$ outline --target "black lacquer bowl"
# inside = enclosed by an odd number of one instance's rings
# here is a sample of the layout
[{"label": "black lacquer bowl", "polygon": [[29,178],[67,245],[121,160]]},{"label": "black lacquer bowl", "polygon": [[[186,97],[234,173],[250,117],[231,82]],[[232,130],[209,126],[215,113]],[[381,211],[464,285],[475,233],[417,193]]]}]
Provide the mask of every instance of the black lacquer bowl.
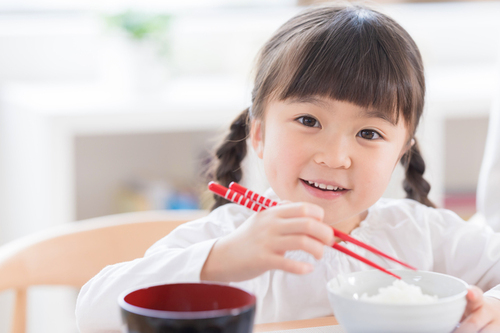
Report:
[{"label": "black lacquer bowl", "polygon": [[135,333],[251,333],[253,326],[256,300],[255,296],[237,288],[223,285],[204,283],[184,283],[182,284],[165,284],[123,293],[118,300],[121,310],[124,326],[124,332]]}]

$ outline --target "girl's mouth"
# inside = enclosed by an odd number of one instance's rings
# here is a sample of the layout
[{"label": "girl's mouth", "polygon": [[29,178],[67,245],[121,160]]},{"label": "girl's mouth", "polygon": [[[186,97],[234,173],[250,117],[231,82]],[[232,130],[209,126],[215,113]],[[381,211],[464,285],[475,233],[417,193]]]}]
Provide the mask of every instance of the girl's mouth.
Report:
[{"label": "girl's mouth", "polygon": [[308,185],[317,189],[323,190],[326,191],[334,191],[336,192],[345,190],[344,188],[337,186],[332,185],[328,185],[321,183],[300,179],[307,185]]},{"label": "girl's mouth", "polygon": [[308,192],[314,196],[326,199],[332,199],[338,197],[343,194],[344,194],[349,190],[335,185],[321,183],[302,179],[300,179],[303,184]]}]

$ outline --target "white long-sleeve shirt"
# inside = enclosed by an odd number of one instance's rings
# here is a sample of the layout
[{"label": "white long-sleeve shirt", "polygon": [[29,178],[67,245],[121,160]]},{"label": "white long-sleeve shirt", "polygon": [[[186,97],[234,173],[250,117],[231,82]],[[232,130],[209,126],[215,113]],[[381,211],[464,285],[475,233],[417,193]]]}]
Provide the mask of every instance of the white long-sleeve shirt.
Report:
[{"label": "white long-sleeve shirt", "polygon": [[[380,199],[370,210],[365,220],[351,232],[352,236],[419,269],[444,273],[458,277],[485,290],[490,290],[486,295],[500,298],[500,234],[492,231],[490,227],[465,222],[449,210],[429,208],[413,200],[401,199]],[[78,298],[76,312],[79,329],[83,333],[120,331],[121,322],[117,298],[125,290],[159,284],[182,282],[200,282],[200,272],[213,245],[217,239],[234,231],[254,213],[246,208],[235,204],[225,204],[205,217],[182,225],[152,246],[142,258],[106,267],[82,288]],[[362,262],[326,246],[322,260],[317,260],[311,255],[302,251],[292,251],[285,253],[288,258],[313,263],[315,268],[311,274],[297,275],[278,270],[269,271],[251,280],[230,284],[254,293],[257,298],[256,323],[305,319],[333,315],[327,296],[326,283],[338,274],[373,269]],[[397,264],[383,259],[351,243],[344,243],[347,248],[387,268],[402,268]],[[273,191],[267,191],[266,196],[277,199]]]}]

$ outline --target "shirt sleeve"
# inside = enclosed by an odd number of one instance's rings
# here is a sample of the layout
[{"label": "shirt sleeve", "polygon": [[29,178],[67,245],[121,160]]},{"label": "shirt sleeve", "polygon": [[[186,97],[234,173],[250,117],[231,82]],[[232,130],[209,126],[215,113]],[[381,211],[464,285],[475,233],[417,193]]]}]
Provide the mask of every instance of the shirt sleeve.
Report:
[{"label": "shirt sleeve", "polygon": [[117,302],[119,295],[125,291],[160,284],[182,282],[199,282],[201,270],[212,247],[218,238],[225,234],[222,224],[211,222],[215,211],[207,217],[181,225],[165,237],[153,245],[146,253],[144,257],[132,261],[115,264],[106,267],[82,287],[77,300],[76,309],[77,324],[81,333],[114,332],[121,332],[121,320],[119,307]]},{"label": "shirt sleeve", "polygon": [[442,209],[432,209],[429,227],[434,255],[434,271],[443,273],[458,277],[470,284],[475,285],[486,291],[493,289],[487,294],[496,297],[500,296],[500,233],[495,233],[489,226],[470,223],[464,221],[453,212]]},{"label": "shirt sleeve", "polygon": [[484,293],[484,296],[493,297],[499,299],[500,299],[500,285],[497,286]]}]

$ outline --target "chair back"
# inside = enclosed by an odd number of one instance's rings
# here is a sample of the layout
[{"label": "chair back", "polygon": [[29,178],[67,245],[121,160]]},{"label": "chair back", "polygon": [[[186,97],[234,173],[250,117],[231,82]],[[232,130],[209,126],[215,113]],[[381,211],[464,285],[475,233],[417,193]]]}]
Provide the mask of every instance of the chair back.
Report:
[{"label": "chair back", "polygon": [[60,285],[73,286],[79,288],[106,266],[112,264],[132,260],[143,256],[146,250],[154,243],[169,233],[182,223],[199,218],[207,214],[205,211],[153,211],[113,215],[82,221],[63,224],[19,239],[6,244],[0,247],[0,292],[7,289],[14,289],[16,296],[11,333],[24,333],[26,329],[26,298],[27,290],[30,286],[41,285]]}]

